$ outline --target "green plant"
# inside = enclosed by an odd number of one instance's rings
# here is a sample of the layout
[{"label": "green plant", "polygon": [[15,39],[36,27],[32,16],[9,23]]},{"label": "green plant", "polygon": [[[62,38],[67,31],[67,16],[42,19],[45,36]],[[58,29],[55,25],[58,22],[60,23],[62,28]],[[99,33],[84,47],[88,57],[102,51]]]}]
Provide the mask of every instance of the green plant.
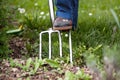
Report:
[{"label": "green plant", "polygon": [[25,71],[29,71],[30,69],[30,67],[32,60],[30,57],[26,62],[26,64],[22,64],[14,61],[14,60],[10,58],[10,66],[15,67],[19,67],[23,70]]},{"label": "green plant", "polygon": [[10,65],[10,66],[15,67],[16,67],[16,64],[12,58],[9,59]]},{"label": "green plant", "polygon": [[[29,28],[32,30],[36,30],[40,31],[48,28],[49,25],[50,27],[50,21],[48,16],[46,14],[48,13],[43,12],[38,11],[40,10],[34,10],[34,13],[32,13],[32,12],[28,14],[24,17],[23,24],[24,24]],[[46,24],[47,23],[49,24]]]},{"label": "green plant", "polygon": [[5,27],[5,26],[7,23],[6,19],[7,17],[7,10],[5,5],[6,1],[2,0],[0,2],[0,29],[1,27]]},{"label": "green plant", "polygon": [[46,59],[46,61],[51,67],[56,68],[60,67],[60,64],[56,61],[48,59]]},{"label": "green plant", "polygon": [[34,61],[32,58],[27,59],[25,63],[26,64],[23,64],[16,62],[12,59],[10,57],[10,66],[13,67],[19,67],[23,70],[29,72],[30,75],[34,75],[42,65],[47,64],[51,66],[53,68],[59,68],[60,66],[60,64],[55,60],[56,61],[47,59],[41,60],[37,58],[39,57],[36,57]]},{"label": "green plant", "polygon": [[25,69],[24,67],[25,70],[29,69],[31,64],[32,60],[30,57],[26,62]]},{"label": "green plant", "polygon": [[75,75],[71,72],[70,71],[66,71],[65,74],[65,79],[63,80],[74,80],[75,79]]},{"label": "green plant", "polygon": [[[38,50],[37,46],[39,45],[35,43],[37,43],[38,42],[32,43],[29,41],[27,41],[26,44],[25,49],[28,51],[26,52],[30,54],[25,55],[26,57],[35,56],[36,54],[37,53],[39,52],[36,50]],[[23,53],[24,53],[24,52],[23,51]],[[33,55],[33,53],[34,53],[34,54]]]},{"label": "green plant", "polygon": [[63,80],[92,80],[90,76],[90,75],[84,73],[84,71],[80,70],[79,71],[78,70],[76,74],[71,73],[73,72],[67,71],[65,73],[65,79]]},{"label": "green plant", "polygon": [[117,23],[117,24],[120,29],[120,23],[116,13],[113,9],[110,9],[111,12],[114,18],[116,23]]},{"label": "green plant", "polygon": [[102,45],[99,45],[93,48],[92,47],[88,48],[89,49],[85,51],[84,54],[85,59],[86,63],[87,66],[91,69],[95,70],[95,71],[101,66],[102,62],[103,55],[102,52]]},{"label": "green plant", "polygon": [[8,44],[9,40],[9,36],[6,34],[5,30],[7,29],[3,29],[1,30],[0,28],[0,36],[1,34],[0,39],[0,59],[7,58],[9,55],[11,51],[10,49],[9,51],[9,42]]},{"label": "green plant", "polygon": [[80,45],[75,48],[73,48],[73,51],[74,63],[76,65],[82,66],[86,64],[85,63],[84,53],[87,49],[85,45]]},{"label": "green plant", "polygon": [[75,73],[76,77],[76,80],[82,79],[85,80],[91,80],[92,79],[90,75],[85,73],[83,70],[78,70],[76,74]]},{"label": "green plant", "polygon": [[43,62],[43,61],[40,60],[36,57],[33,70],[31,70],[31,74],[35,74],[39,68],[41,64],[42,66]]},{"label": "green plant", "polygon": [[5,0],[0,0],[0,59],[7,58],[10,52],[9,47],[9,42],[8,44],[9,40],[9,37],[6,33],[8,23],[9,19],[8,21],[9,14],[9,10],[11,8],[8,8],[8,6],[7,1],[9,0],[3,1]]}]

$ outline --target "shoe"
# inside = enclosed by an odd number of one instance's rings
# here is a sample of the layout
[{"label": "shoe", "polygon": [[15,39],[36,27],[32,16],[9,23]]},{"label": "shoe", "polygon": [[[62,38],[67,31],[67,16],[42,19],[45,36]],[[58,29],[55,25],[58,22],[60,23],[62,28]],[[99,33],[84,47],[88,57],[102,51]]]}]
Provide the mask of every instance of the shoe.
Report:
[{"label": "shoe", "polygon": [[53,30],[68,30],[72,29],[72,21],[70,20],[59,17],[58,16],[55,20],[55,21],[53,25]]}]

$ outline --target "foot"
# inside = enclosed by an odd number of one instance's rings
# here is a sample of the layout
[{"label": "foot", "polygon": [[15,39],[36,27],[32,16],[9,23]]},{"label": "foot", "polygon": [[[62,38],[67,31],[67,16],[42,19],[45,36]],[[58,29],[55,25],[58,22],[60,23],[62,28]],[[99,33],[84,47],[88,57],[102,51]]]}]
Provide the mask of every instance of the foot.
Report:
[{"label": "foot", "polygon": [[68,30],[72,29],[72,21],[70,20],[59,17],[58,16],[55,20],[54,24],[53,25],[53,29],[56,30]]}]

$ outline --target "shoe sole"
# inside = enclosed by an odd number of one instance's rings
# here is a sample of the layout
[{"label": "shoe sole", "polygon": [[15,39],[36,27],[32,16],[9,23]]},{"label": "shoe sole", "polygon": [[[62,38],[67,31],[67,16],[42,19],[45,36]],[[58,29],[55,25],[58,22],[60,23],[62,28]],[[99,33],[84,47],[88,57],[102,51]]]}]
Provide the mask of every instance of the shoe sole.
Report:
[{"label": "shoe sole", "polygon": [[72,26],[66,26],[62,27],[53,27],[54,30],[68,30],[72,29]]}]

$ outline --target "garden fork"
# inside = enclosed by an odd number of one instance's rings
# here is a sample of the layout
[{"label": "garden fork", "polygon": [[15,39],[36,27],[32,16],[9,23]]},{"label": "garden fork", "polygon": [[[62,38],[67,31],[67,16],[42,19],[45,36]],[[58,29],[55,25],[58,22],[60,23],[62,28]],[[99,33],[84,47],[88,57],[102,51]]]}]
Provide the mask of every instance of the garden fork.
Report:
[{"label": "garden fork", "polygon": [[[62,57],[62,42],[61,35],[59,30],[53,30],[53,28],[49,28],[48,30],[44,31],[42,31],[39,35],[39,41],[40,39],[39,48],[39,58],[42,59],[42,34],[48,33],[49,37],[49,59],[51,59],[52,48],[50,47],[52,46],[51,41],[51,34],[54,33],[58,33],[59,43],[59,44],[60,57]],[[54,22],[54,18],[55,20],[54,13],[54,0],[49,0],[49,3],[50,15],[52,21],[52,25]],[[71,34],[71,30],[69,30],[69,43],[70,57],[70,63],[72,63],[72,45]]]}]

